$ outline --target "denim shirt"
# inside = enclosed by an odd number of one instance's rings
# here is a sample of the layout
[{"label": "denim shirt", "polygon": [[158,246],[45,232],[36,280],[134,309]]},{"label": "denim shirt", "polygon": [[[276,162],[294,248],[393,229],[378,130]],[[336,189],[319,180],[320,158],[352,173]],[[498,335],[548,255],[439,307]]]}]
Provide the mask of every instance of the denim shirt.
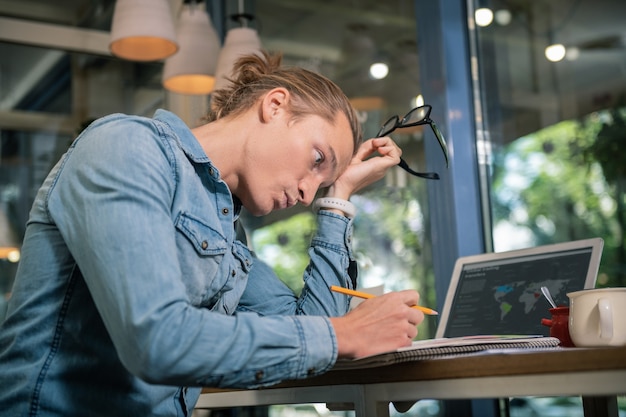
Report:
[{"label": "denim shirt", "polygon": [[50,173],[36,196],[30,215],[16,279],[5,322],[0,329],[0,414],[12,416],[189,416],[203,386],[226,387],[263,387],[283,380],[310,377],[327,371],[337,359],[337,342],[328,317],[347,313],[348,298],[329,291],[329,285],[354,286],[348,271],[353,259],[350,242],[352,223],[345,217],[322,210],[317,216],[318,227],[309,249],[311,263],[304,273],[305,287],[298,298],[236,236],[234,224],[239,213],[230,191],[190,130],[173,114],[159,109],[153,119],[116,114],[97,120],[80,135]]}]

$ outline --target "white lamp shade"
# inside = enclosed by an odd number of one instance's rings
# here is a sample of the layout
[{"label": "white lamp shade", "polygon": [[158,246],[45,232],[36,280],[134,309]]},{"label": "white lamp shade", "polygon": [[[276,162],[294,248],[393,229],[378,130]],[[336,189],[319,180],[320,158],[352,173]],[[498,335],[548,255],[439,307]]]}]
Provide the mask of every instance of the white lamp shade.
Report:
[{"label": "white lamp shade", "polygon": [[180,47],[178,52],[166,60],[163,71],[162,80],[164,87],[173,92],[184,94],[209,94],[213,89],[215,82],[216,61],[220,50],[220,44],[217,33],[212,24],[203,4],[198,6],[192,5],[184,5],[178,22],[177,37]]},{"label": "white lamp shade", "polygon": [[230,82],[226,79],[232,76],[234,63],[242,56],[254,53],[260,54],[261,48],[261,43],[257,31],[251,28],[245,27],[232,28],[227,32],[223,47],[217,62],[216,79],[215,90],[223,88]]},{"label": "white lamp shade", "polygon": [[114,11],[111,29],[111,41],[109,47],[113,55],[126,59],[136,61],[154,61],[163,59],[175,53],[178,48],[173,20],[169,0],[117,0]]}]

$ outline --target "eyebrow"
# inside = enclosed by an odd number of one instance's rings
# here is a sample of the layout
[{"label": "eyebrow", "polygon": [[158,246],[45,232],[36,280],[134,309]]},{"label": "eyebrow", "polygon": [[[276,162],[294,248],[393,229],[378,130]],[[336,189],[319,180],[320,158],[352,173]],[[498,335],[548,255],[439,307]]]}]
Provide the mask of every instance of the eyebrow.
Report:
[{"label": "eyebrow", "polygon": [[331,146],[329,146],[330,160],[331,165],[333,173],[337,174],[337,168],[338,164],[336,154],[334,148]]}]

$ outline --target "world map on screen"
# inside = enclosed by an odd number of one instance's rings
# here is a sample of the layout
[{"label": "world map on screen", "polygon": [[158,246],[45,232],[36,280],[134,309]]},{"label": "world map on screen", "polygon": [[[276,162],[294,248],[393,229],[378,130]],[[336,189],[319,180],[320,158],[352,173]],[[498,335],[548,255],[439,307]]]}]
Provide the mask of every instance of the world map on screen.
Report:
[{"label": "world map on screen", "polygon": [[[518,281],[492,287],[494,300],[499,304],[500,312],[500,319],[502,320],[514,310],[522,311],[525,315],[535,310],[538,300],[544,303],[547,303],[541,292],[541,287],[546,286],[557,302],[565,297],[565,290],[568,280],[547,280],[538,282]],[[544,308],[544,304],[540,307]]]}]

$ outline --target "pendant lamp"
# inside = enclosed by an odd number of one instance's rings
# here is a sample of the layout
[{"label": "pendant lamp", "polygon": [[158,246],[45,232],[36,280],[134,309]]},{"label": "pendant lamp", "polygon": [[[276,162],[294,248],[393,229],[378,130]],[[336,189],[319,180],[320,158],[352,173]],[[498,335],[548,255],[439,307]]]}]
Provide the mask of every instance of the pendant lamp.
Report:
[{"label": "pendant lamp", "polygon": [[234,64],[241,56],[255,53],[261,56],[261,42],[257,31],[253,28],[247,27],[247,22],[253,18],[253,16],[244,12],[243,7],[243,1],[239,0],[239,13],[231,16],[231,19],[238,22],[242,26],[229,29],[226,35],[222,49],[217,62],[215,90],[223,88],[229,84],[228,78],[232,77]]},{"label": "pendant lamp", "polygon": [[217,33],[212,24],[203,1],[199,4],[184,4],[177,26],[177,37],[180,48],[178,52],[166,60],[163,71],[162,80],[163,86],[170,91],[177,93],[197,95],[208,94],[212,91],[215,84],[215,74],[217,57],[220,50],[220,45]]},{"label": "pendant lamp", "polygon": [[125,59],[135,61],[154,61],[164,59],[176,52],[178,48],[175,31],[169,0],[116,0],[111,29],[111,41],[109,47],[113,55]]}]

